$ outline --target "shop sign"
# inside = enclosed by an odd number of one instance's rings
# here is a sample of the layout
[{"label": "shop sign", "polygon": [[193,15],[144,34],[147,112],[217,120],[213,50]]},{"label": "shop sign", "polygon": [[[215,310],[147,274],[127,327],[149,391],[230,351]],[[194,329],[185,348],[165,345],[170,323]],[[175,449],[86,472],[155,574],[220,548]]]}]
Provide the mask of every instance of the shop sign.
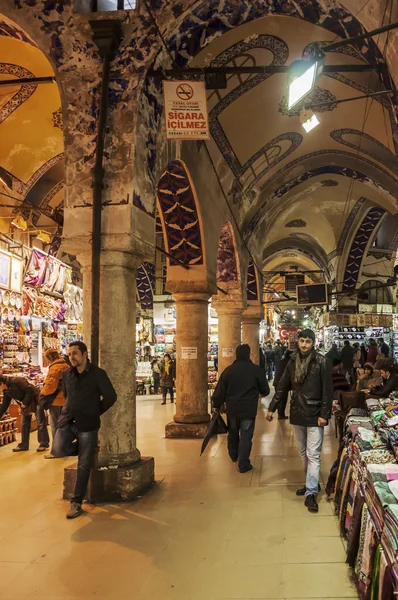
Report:
[{"label": "shop sign", "polygon": [[167,139],[179,139],[202,140],[210,139],[206,91],[205,82],[183,81],[163,81],[166,125],[166,135]]},{"label": "shop sign", "polygon": [[181,356],[182,359],[197,359],[198,357],[198,351],[197,347],[182,347]]},{"label": "shop sign", "polygon": [[222,357],[225,358],[229,358],[233,357],[233,348],[222,348]]}]

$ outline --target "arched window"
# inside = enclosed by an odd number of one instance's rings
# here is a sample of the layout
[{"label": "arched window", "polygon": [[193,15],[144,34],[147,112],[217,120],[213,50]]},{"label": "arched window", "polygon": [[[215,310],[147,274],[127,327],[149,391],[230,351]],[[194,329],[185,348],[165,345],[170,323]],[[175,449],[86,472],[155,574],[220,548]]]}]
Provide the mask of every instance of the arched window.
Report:
[{"label": "arched window", "polygon": [[358,299],[360,303],[365,304],[392,304],[392,296],[389,288],[384,286],[384,284],[379,281],[375,280],[367,280],[361,287],[358,295]]}]

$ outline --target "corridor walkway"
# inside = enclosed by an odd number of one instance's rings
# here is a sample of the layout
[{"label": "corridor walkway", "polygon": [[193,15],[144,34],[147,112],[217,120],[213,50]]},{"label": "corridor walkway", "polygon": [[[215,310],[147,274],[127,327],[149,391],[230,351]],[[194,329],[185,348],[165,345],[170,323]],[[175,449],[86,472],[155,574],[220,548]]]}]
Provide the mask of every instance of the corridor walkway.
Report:
[{"label": "corridor walkway", "polygon": [[[321,495],[319,515],[310,515],[295,494],[296,487],[303,483],[301,465],[288,422],[266,423],[260,410],[253,449],[254,472],[242,475],[226,457],[225,436],[213,440],[203,456],[199,458],[200,440],[164,440],[164,424],[172,419],[173,405],[160,406],[160,400],[140,396],[137,400],[138,412],[138,446],[143,454],[155,456],[157,484],[146,496],[129,504],[90,508],[84,517],[71,522],[64,519],[67,505],[61,501],[62,469],[70,460],[46,461],[34,452],[13,455],[9,446],[0,449],[0,504],[2,516],[0,526],[0,599],[80,600],[91,598],[98,600],[144,600],[321,599],[338,600],[358,597],[350,582],[344,551],[331,505]],[[336,453],[335,433],[329,428],[324,447],[323,472],[324,481]]]}]

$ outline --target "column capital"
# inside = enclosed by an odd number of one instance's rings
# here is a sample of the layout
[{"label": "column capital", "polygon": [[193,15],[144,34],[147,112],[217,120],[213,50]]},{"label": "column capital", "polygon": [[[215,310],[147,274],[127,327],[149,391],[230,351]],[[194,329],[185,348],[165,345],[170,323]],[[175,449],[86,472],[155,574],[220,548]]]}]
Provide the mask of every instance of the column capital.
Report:
[{"label": "column capital", "polygon": [[[132,270],[136,270],[143,261],[144,260],[142,256],[128,252],[116,250],[101,250],[101,267],[117,267],[126,268]],[[76,257],[82,268],[82,272],[88,269],[91,269],[92,260],[91,249],[80,253]]]},{"label": "column capital", "polygon": [[257,305],[258,306],[248,306],[244,311],[242,315],[242,322],[248,324],[253,323],[253,324],[257,323],[257,324],[261,322],[263,319],[262,311],[262,307]]},{"label": "column capital", "polygon": [[231,303],[223,302],[212,302],[212,306],[216,311],[218,315],[235,316],[242,316],[244,309],[241,303],[236,302],[229,302]]},{"label": "column capital", "polygon": [[206,292],[192,291],[185,291],[183,292],[173,292],[173,296],[177,302],[197,303],[208,303],[211,294]]}]

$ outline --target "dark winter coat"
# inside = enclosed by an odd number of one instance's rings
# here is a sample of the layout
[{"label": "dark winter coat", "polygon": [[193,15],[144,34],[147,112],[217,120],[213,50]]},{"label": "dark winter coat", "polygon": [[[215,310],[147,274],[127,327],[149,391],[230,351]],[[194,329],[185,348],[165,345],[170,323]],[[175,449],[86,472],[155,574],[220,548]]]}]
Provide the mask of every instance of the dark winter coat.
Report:
[{"label": "dark winter coat", "polygon": [[255,419],[257,412],[259,395],[263,396],[267,396],[270,392],[268,383],[266,379],[265,372],[261,367],[256,365],[250,360],[237,359],[230,366],[225,369],[221,375],[212,398],[214,408],[220,408],[225,402],[227,415],[241,419]]},{"label": "dark winter coat", "polygon": [[282,377],[286,367],[290,360],[291,359],[292,351],[288,350],[287,349],[276,370],[273,384],[276,390]]},{"label": "dark winter coat", "polygon": [[388,398],[391,393],[398,390],[398,375],[392,373],[388,379],[384,381],[384,386],[371,391],[369,395],[376,398]]},{"label": "dark winter coat", "polygon": [[354,348],[348,345],[345,345],[342,350],[341,353],[341,359],[344,369],[351,369],[353,368],[354,360],[354,355],[355,351]]},{"label": "dark winter coat", "polygon": [[103,369],[88,363],[86,370],[79,374],[77,370],[73,367],[63,372],[62,381],[62,387],[66,401],[56,427],[61,427],[70,422],[74,422],[78,430],[83,432],[94,431],[100,429],[100,416],[110,408],[117,401],[117,394],[111,383],[107,374]]},{"label": "dark winter coat", "polygon": [[269,407],[270,412],[275,412],[279,404],[286,400],[289,391],[292,391],[290,409],[290,424],[309,427],[318,426],[318,419],[319,417],[329,420],[331,416],[333,397],[332,368],[330,362],[324,357],[318,353],[315,353],[308,367],[307,376],[301,384],[295,382],[295,368],[296,352],[294,352],[285,370]]},{"label": "dark winter coat", "polygon": [[285,348],[281,345],[277,344],[274,348],[273,352],[274,354],[274,360],[276,365],[278,365],[282,359],[285,352]]},{"label": "dark winter coat", "polygon": [[39,390],[34,386],[28,382],[28,380],[22,377],[9,377],[7,380],[7,387],[3,393],[3,401],[0,407],[0,418],[6,413],[11,403],[11,400],[14,400],[21,406],[22,414],[26,416],[36,412],[39,395]]}]

